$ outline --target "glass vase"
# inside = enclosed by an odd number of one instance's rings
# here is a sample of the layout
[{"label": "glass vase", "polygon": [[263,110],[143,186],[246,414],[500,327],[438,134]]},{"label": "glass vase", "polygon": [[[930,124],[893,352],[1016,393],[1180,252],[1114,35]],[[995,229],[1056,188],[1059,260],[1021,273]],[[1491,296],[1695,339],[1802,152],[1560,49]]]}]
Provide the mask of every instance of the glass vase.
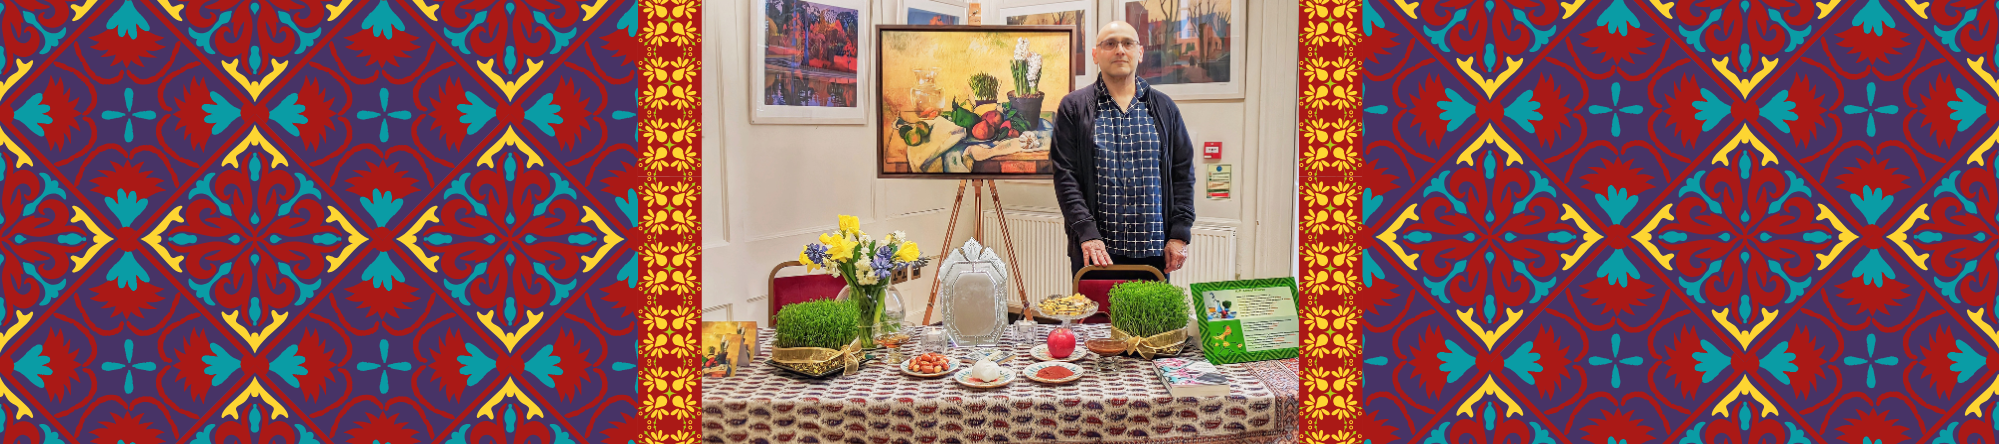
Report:
[{"label": "glass vase", "polygon": [[886,285],[874,288],[856,287],[849,285],[842,288],[836,299],[848,301],[856,306],[859,316],[858,324],[862,348],[878,348],[874,340],[876,336],[901,330],[906,310],[902,299],[895,289]]}]

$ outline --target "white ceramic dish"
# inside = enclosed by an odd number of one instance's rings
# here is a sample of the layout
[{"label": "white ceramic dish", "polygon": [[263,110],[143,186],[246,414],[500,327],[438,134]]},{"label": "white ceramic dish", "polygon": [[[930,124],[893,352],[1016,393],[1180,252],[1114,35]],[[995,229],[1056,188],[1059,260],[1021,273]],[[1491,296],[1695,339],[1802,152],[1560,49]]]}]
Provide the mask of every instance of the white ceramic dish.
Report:
[{"label": "white ceramic dish", "polygon": [[1031,356],[1040,361],[1056,361],[1071,362],[1079,360],[1083,358],[1085,354],[1089,353],[1086,349],[1079,347],[1070,353],[1069,357],[1063,358],[1054,358],[1050,353],[1046,344],[1035,346],[1030,352]]},{"label": "white ceramic dish", "polygon": [[973,381],[971,378],[971,369],[967,367],[956,372],[953,376],[953,380],[962,385],[973,388],[994,388],[1003,387],[1017,378],[1016,372],[1010,368],[1002,367],[998,368],[1001,373],[1000,378],[994,381],[984,382]]},{"label": "white ceramic dish", "polygon": [[[1028,379],[1039,382],[1053,384],[1061,384],[1076,381],[1082,377],[1084,370],[1081,366],[1067,362],[1057,361],[1047,361],[1029,365],[1022,372]],[[1061,367],[1069,370],[1073,373],[1066,378],[1056,379],[1046,379],[1036,376],[1040,371],[1048,367]]]},{"label": "white ceramic dish", "polygon": [[912,370],[911,367],[915,361],[912,359],[898,366],[904,374],[921,378],[930,378],[952,374],[966,367],[958,361],[950,359],[946,359],[947,369],[941,372],[930,374],[921,373]]}]

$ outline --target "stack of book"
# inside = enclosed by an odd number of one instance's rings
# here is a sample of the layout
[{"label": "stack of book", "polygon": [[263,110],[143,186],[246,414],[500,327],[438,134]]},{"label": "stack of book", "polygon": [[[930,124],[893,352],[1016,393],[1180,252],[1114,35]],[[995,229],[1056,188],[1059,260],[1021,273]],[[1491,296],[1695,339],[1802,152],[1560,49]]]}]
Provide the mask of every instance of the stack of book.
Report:
[{"label": "stack of book", "polygon": [[1195,357],[1175,358],[1160,358],[1153,361],[1158,375],[1174,397],[1211,397],[1228,395],[1230,387],[1227,377],[1223,374],[1211,363],[1196,355]]}]

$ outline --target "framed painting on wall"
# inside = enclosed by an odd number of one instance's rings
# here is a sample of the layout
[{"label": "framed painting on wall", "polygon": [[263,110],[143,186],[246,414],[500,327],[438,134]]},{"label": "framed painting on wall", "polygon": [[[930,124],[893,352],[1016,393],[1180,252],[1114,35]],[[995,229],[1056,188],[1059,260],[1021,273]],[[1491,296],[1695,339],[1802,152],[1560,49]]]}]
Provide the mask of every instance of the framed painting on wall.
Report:
[{"label": "framed painting on wall", "polygon": [[1137,27],[1145,53],[1137,74],[1152,86],[1177,100],[1238,99],[1243,98],[1244,61],[1235,59],[1245,52],[1246,41],[1242,28],[1234,25],[1246,18],[1243,0],[1117,0],[1116,18]]},{"label": "framed painting on wall", "polygon": [[872,26],[868,0],[762,0],[760,7],[752,7],[751,42],[751,121],[755,124],[863,124],[867,122],[864,91],[869,91],[868,76],[863,70],[867,50],[873,48],[869,33],[862,31]]},{"label": "framed painting on wall", "polygon": [[899,9],[903,24],[914,25],[960,25],[971,24],[965,19],[969,8],[962,1],[942,0],[901,0],[902,4]]},{"label": "framed painting on wall", "polygon": [[1004,7],[987,15],[986,25],[1035,26],[1067,26],[1075,29],[1077,38],[1072,44],[1073,48],[1070,59],[1070,71],[1074,73],[1076,85],[1092,84],[1096,79],[1096,67],[1091,59],[1090,46],[1098,29],[1097,4],[1096,0],[1071,0],[1031,5]]},{"label": "framed painting on wall", "polygon": [[877,84],[882,85],[876,100],[878,131],[878,178],[982,179],[1052,179],[1052,161],[1048,158],[1056,108],[1063,96],[1072,91],[1071,59],[1076,30],[1069,26],[953,26],[887,25],[877,26]]}]

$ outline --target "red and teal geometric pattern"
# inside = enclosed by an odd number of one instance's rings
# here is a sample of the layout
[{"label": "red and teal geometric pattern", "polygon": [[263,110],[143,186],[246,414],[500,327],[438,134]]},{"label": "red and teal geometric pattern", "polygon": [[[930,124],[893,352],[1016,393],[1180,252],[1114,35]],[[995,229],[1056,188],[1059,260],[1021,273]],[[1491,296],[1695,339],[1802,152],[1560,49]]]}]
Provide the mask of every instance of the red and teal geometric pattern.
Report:
[{"label": "red and teal geometric pattern", "polygon": [[1365,320],[1362,437],[1374,443],[1644,444],[1993,443],[1999,386],[1999,221],[1999,5],[1979,1],[1829,0],[1438,0],[1364,0],[1360,55],[1365,73],[1362,217],[1367,237],[1358,304]]},{"label": "red and teal geometric pattern", "polygon": [[462,443],[625,444],[640,438],[637,314],[644,308],[634,236],[639,221],[641,57],[639,5],[631,0],[544,1],[540,0],[7,0],[0,7],[0,290],[0,433],[8,443]]}]

